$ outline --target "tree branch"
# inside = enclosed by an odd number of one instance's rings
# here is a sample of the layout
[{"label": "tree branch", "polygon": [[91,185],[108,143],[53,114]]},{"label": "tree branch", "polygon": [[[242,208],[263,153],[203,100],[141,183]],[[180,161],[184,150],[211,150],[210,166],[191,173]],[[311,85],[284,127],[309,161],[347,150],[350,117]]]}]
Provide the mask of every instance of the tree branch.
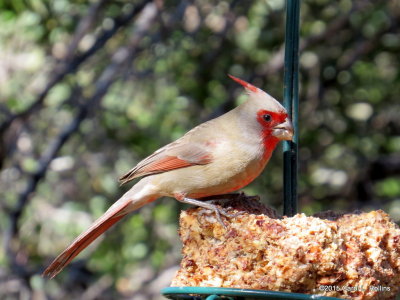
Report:
[{"label": "tree branch", "polygon": [[80,42],[85,35],[93,25],[96,20],[97,19],[101,9],[107,1],[105,0],[95,1],[89,8],[88,11],[83,18],[82,18],[77,26],[72,39],[68,47],[68,49],[64,59],[66,61],[71,61],[76,50]]},{"label": "tree branch", "polygon": [[19,220],[32,194],[36,189],[38,184],[45,176],[51,161],[55,158],[62,147],[68,140],[78,129],[83,120],[87,117],[90,111],[99,106],[101,100],[122,70],[127,67],[137,52],[138,44],[147,33],[158,11],[156,7],[153,3],[149,3],[144,8],[136,23],[134,33],[128,45],[119,48],[112,56],[111,62],[98,78],[95,85],[95,91],[91,97],[82,102],[73,121],[63,128],[58,136],[52,142],[43,154],[39,160],[39,166],[36,171],[32,173],[24,190],[19,196],[17,203],[9,215],[10,223],[9,230],[5,237],[6,252],[15,268],[19,269],[15,257],[11,241],[17,237],[19,233]]},{"label": "tree branch", "polygon": [[68,60],[55,67],[54,74],[50,77],[52,78],[41,93],[40,93],[36,99],[26,110],[16,114],[14,114],[4,121],[0,126],[0,135],[1,137],[4,133],[15,120],[26,118],[42,106],[44,100],[51,89],[58,83],[63,80],[65,76],[76,71],[81,64],[103,47],[108,40],[122,27],[127,25],[145,6],[151,0],[144,0],[127,13],[114,19],[114,25],[111,29],[105,30],[103,32],[92,46],[85,52],[75,57],[71,60]]}]

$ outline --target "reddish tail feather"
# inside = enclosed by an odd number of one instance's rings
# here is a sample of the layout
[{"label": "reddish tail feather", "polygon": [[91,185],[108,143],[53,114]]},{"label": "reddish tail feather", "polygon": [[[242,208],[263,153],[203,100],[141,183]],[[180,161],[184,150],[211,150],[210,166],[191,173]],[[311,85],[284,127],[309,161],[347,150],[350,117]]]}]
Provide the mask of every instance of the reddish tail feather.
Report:
[{"label": "reddish tail feather", "polygon": [[124,217],[128,212],[124,212],[124,209],[131,204],[128,200],[127,202],[113,209],[111,206],[111,209],[98,219],[84,232],[75,239],[70,246],[61,253],[46,269],[41,276],[53,278],[67,265],[83,250],[89,245],[98,237],[108,229],[114,224]]}]

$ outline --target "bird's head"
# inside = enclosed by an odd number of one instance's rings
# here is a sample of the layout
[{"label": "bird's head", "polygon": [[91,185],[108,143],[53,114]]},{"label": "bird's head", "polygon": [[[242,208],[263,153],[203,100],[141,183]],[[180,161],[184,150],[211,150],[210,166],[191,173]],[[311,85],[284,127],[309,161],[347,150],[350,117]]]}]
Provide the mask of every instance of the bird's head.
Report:
[{"label": "bird's head", "polygon": [[249,96],[249,99],[241,105],[241,111],[244,113],[247,120],[257,120],[256,125],[262,132],[263,137],[267,138],[271,137],[280,140],[292,140],[293,136],[293,127],[287,112],[285,108],[280,103],[267,93],[256,87],[242,80],[231,75],[229,77],[243,86],[246,90]]}]

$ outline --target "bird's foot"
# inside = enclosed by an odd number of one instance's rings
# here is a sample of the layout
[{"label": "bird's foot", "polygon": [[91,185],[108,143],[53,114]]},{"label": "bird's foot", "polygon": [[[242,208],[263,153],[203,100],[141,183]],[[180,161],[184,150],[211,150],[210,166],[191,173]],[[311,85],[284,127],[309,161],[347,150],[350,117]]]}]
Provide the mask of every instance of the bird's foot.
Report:
[{"label": "bird's foot", "polygon": [[231,214],[229,213],[224,209],[216,205],[210,204],[210,206],[212,205],[213,207],[204,208],[201,210],[200,210],[199,214],[207,214],[214,213],[217,220],[221,225],[224,229],[227,229],[227,226],[222,219],[221,215],[222,215],[227,218],[232,218],[237,216],[239,214]]},{"label": "bird's foot", "polygon": [[[223,208],[214,204],[194,199],[188,198],[184,198],[178,201],[180,201],[181,202],[201,207],[213,212],[214,212],[217,220],[226,230],[228,228],[222,220],[221,215],[222,215],[228,218],[233,218],[243,214],[240,212],[233,214],[229,213]],[[214,201],[215,199],[207,199],[207,201],[211,201],[212,200]],[[218,200],[222,200],[222,197],[221,199],[217,199]]]}]

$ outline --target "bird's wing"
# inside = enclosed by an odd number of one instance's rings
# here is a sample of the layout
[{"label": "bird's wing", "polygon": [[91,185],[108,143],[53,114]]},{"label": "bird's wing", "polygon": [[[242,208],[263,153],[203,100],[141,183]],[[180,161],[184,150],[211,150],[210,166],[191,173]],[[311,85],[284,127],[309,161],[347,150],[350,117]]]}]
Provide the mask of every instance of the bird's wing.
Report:
[{"label": "bird's wing", "polygon": [[176,169],[197,165],[202,165],[210,163],[213,158],[210,147],[207,143],[198,143],[182,140],[178,140],[161,148],[140,162],[132,169],[119,179],[122,184],[126,183],[135,178],[165,172]]}]

